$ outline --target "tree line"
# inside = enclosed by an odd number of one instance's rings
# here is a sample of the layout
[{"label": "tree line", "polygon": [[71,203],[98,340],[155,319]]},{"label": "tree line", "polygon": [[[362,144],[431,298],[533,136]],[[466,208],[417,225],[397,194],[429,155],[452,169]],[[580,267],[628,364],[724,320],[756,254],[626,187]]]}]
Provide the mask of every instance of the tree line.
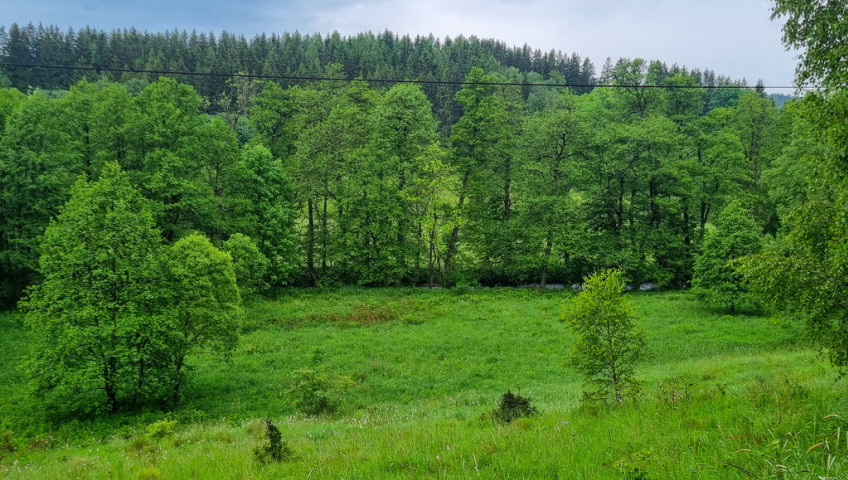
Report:
[{"label": "tree line", "polygon": [[608,83],[622,87],[597,89],[581,95],[565,88],[509,86],[510,77],[473,66],[455,97],[462,113],[444,135],[427,94],[417,84],[371,85],[363,81],[344,81],[343,65],[331,64],[323,75],[329,79],[287,88],[273,81],[230,80],[225,108],[217,114],[208,113],[209,102],[191,86],[169,78],[159,78],[137,91],[123,82],[81,80],[66,91],[36,90],[26,95],[13,88],[0,89],[0,183],[0,250],[5,298],[16,298],[27,285],[38,282],[39,241],[80,175],[96,181],[107,162],[116,161],[151,205],[153,217],[167,244],[197,232],[219,246],[237,233],[249,237],[268,263],[256,285],[369,285],[571,283],[598,269],[621,267],[628,283],[654,282],[669,287],[687,286],[704,238],[717,214],[732,199],[740,200],[763,234],[778,231],[781,210],[798,200],[803,174],[794,160],[791,133],[798,120],[791,105],[780,110],[761,91],[723,88],[724,107],[709,104],[714,95],[687,72],[668,74],[659,62],[623,59],[607,69]]},{"label": "tree line", "polygon": [[[520,83],[552,83],[576,85],[589,85],[605,80],[610,64],[599,73],[590,59],[554,50],[544,52],[527,45],[510,47],[500,40],[469,37],[400,36],[389,31],[343,36],[335,32],[326,36],[294,33],[256,35],[250,38],[224,31],[219,34],[192,31],[142,32],[132,28],[107,32],[89,27],[64,31],[54,25],[12,24],[7,28],[0,26],[0,61],[12,65],[48,65],[62,68],[0,68],[12,86],[26,93],[30,88],[67,89],[84,77],[93,80],[100,78],[115,82],[135,83],[156,81],[160,74],[134,73],[130,71],[159,71],[196,72],[202,75],[174,75],[175,80],[193,86],[200,95],[210,100],[208,113],[217,113],[226,107],[227,75],[238,73],[278,76],[322,76],[331,64],[340,65],[340,75],[346,79],[362,78],[448,82],[462,82],[472,66],[504,74],[513,69],[510,80]],[[427,84],[423,88],[445,133],[461,114],[461,106],[453,99],[460,87],[455,84]],[[731,79],[708,69],[702,70],[690,70],[696,82],[709,87],[714,105],[722,102],[722,92],[712,88],[733,83]],[[679,73],[683,67],[662,65],[666,72]],[[580,87],[578,93],[588,92],[592,87]],[[224,76],[207,76],[219,72]],[[530,89],[524,88],[525,98]]]}]

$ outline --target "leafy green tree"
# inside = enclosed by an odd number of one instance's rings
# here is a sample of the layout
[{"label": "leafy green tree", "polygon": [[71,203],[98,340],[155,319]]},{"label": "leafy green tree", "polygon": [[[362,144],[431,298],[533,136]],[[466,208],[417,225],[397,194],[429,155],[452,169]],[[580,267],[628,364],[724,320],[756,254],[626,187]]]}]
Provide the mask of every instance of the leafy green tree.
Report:
[{"label": "leafy green tree", "polygon": [[18,106],[26,100],[26,96],[16,89],[3,87],[5,88],[0,88],[0,135],[2,135],[7,120]]},{"label": "leafy green tree", "polygon": [[84,172],[84,166],[79,156],[71,147],[72,136],[68,126],[71,122],[69,112],[61,107],[59,102],[38,91],[22,102],[7,119],[4,133],[0,141],[0,246],[0,264],[4,273],[2,281],[7,295],[12,299],[17,298],[23,288],[33,280],[38,266],[40,236],[61,205],[68,199],[69,191],[78,175]]},{"label": "leafy green tree", "polygon": [[567,360],[568,364],[584,377],[584,400],[623,403],[626,396],[636,394],[639,384],[635,377],[636,365],[647,356],[645,331],[639,327],[634,309],[624,297],[625,284],[620,270],[608,270],[584,277],[583,289],[565,310],[563,317],[577,336],[572,353]]},{"label": "leafy green tree", "polygon": [[776,230],[777,220],[774,210],[774,206],[769,202],[769,198],[761,179],[762,173],[770,167],[773,160],[779,153],[780,139],[777,127],[778,112],[772,100],[764,97],[753,91],[745,91],[740,96],[737,111],[737,127],[743,154],[747,160],[748,168],[748,182],[747,187],[751,195],[754,216],[767,232],[772,233]]},{"label": "leafy green tree", "polygon": [[367,169],[366,179],[376,187],[372,199],[380,203],[371,208],[387,213],[379,218],[383,233],[381,242],[372,242],[372,248],[381,251],[381,269],[385,272],[381,281],[398,283],[415,267],[419,265],[423,247],[421,217],[416,215],[415,203],[418,198],[415,188],[417,179],[424,173],[428,156],[432,154],[437,140],[436,121],[432,113],[432,106],[420,88],[412,85],[398,85],[389,90],[376,105],[373,115],[372,148],[375,155],[371,169]]},{"label": "leafy green tree", "polygon": [[434,143],[425,155],[426,159],[419,176],[415,179],[414,194],[416,201],[413,207],[419,222],[420,233],[422,237],[421,241],[426,245],[427,271],[427,286],[432,287],[437,274],[442,282],[444,274],[443,263],[447,248],[447,240],[455,227],[455,216],[453,211],[455,194],[458,189],[456,176],[450,166],[445,161],[446,151]]},{"label": "leafy green tree", "polygon": [[125,85],[116,83],[104,83],[93,95],[93,99],[88,121],[90,131],[88,135],[93,153],[91,168],[92,172],[98,172],[104,163],[111,161],[117,161],[124,170],[137,172],[142,169],[141,162],[140,147],[144,133],[138,126],[141,121],[139,107]]},{"label": "leafy green tree", "polygon": [[695,155],[689,165],[691,183],[690,187],[697,212],[699,239],[703,241],[707,223],[711,220],[713,212],[719,209],[732,198],[741,194],[750,177],[738,133],[734,127],[735,111],[729,108],[715,108],[706,115],[698,119],[696,126],[697,130],[695,141]]},{"label": "leafy green tree", "polygon": [[293,87],[285,90],[276,82],[263,82],[259,92],[253,99],[247,111],[249,119],[256,130],[261,137],[263,142],[277,158],[286,158],[293,154],[298,132],[302,126],[299,122],[295,121],[299,100],[298,95],[304,91],[299,87]]},{"label": "leafy green tree", "polygon": [[593,247],[596,264],[603,267],[621,266],[628,281],[639,283],[649,280],[672,285],[684,283],[690,270],[691,246],[686,243],[691,228],[683,219],[688,199],[685,194],[684,170],[681,164],[680,134],[674,122],[658,113],[662,98],[652,94],[619,89],[589,94],[584,104],[590,130],[594,132],[587,146],[587,155],[582,168],[588,174],[582,181],[586,192],[586,205],[589,222],[597,237]]},{"label": "leafy green tree", "polygon": [[241,151],[241,168],[244,174],[239,187],[240,201],[244,202],[238,210],[241,214],[241,221],[236,229],[255,240],[261,252],[269,261],[269,281],[275,285],[285,284],[298,266],[296,221],[297,213],[291,179],[282,161],[272,156],[271,152],[263,145],[246,145]]},{"label": "leafy green tree", "polygon": [[57,218],[46,229],[41,245],[40,272],[44,281],[31,289],[25,305],[28,325],[32,328],[35,345],[28,367],[36,392],[54,406],[69,404],[71,409],[116,411],[120,400],[145,394],[160,380],[154,367],[162,356],[164,332],[158,312],[162,294],[156,290],[161,283],[160,263],[162,244],[147,201],[131,186],[127,175],[114,163],[108,163],[98,181],[91,183],[81,178],[72,189],[70,198]]},{"label": "leafy green tree", "polygon": [[761,249],[761,237],[760,228],[739,201],[734,201],[725,207],[718,219],[716,228],[706,235],[703,245],[703,253],[695,262],[692,287],[696,295],[705,302],[719,306],[729,306],[731,314],[735,313],[736,306],[749,300],[747,290],[743,284],[741,275],[734,264],[735,261],[747,255],[758,253]]},{"label": "leafy green tree", "polygon": [[261,252],[254,241],[249,237],[240,233],[235,233],[223,245],[222,249],[232,257],[235,276],[242,297],[261,292],[267,287],[266,276],[269,265],[269,261]]},{"label": "leafy green tree", "polygon": [[848,4],[839,1],[811,2],[803,0],[775,0],[772,12],[772,19],[785,19],[783,30],[783,41],[786,46],[801,51],[801,61],[796,69],[796,80],[799,85],[815,85],[820,82],[826,86],[839,88],[848,85],[848,29],[844,20],[848,14]]},{"label": "leafy green tree", "polygon": [[245,209],[249,208],[249,200],[241,197],[239,190],[240,183],[244,182],[248,174],[240,161],[237,136],[222,119],[216,117],[196,128],[191,137],[183,140],[185,147],[181,154],[198,172],[187,170],[182,181],[191,185],[191,197],[186,199],[184,217],[191,215],[192,222],[187,225],[188,229],[204,232],[209,238],[217,242],[231,232],[240,230],[239,225],[243,219]]},{"label": "leafy green tree", "polygon": [[151,200],[154,214],[167,241],[174,241],[188,231],[196,230],[207,231],[215,206],[210,211],[208,184],[203,184],[201,159],[193,156],[203,150],[198,137],[198,130],[206,123],[201,113],[204,102],[190,86],[163,77],[145,88],[136,99],[141,116],[136,128],[140,137],[139,153],[141,157],[139,168],[133,175],[145,196]]},{"label": "leafy green tree", "polygon": [[568,91],[556,98],[553,107],[537,113],[525,119],[522,138],[522,154],[516,177],[517,203],[520,228],[520,237],[526,247],[527,264],[534,266],[539,283],[544,288],[555,260],[573,255],[574,238],[581,229],[578,203],[572,194],[577,184],[579,166],[585,158],[588,132],[585,120],[580,114],[577,98]]},{"label": "leafy green tree", "polygon": [[809,120],[802,112],[802,103],[795,101],[789,101],[784,105],[781,117],[791,122],[792,132],[790,141],[784,146],[779,157],[775,159],[770,168],[763,172],[763,181],[771,201],[775,205],[776,211],[781,221],[786,220],[793,210],[809,200],[810,187],[809,180],[815,172],[815,164],[811,159],[820,158],[826,154],[827,145],[821,141],[817,134],[812,128]]},{"label": "leafy green tree", "polygon": [[238,329],[240,322],[240,298],[231,255],[217,249],[203,236],[194,234],[178,240],[167,252],[167,284],[170,294],[168,340],[169,356],[172,360],[172,397],[174,405],[181,402],[181,391],[186,379],[187,358],[195,349],[208,345],[214,346],[217,352],[226,354],[234,348],[238,339]]},{"label": "leafy green tree", "polygon": [[373,263],[378,262],[369,234],[375,226],[377,214],[372,214],[363,204],[368,202],[370,188],[367,184],[366,171],[373,164],[373,153],[368,149],[371,114],[378,97],[364,82],[352,82],[341,91],[337,85],[321,85],[321,90],[302,96],[301,115],[308,119],[303,122],[307,127],[301,131],[296,144],[297,149],[294,159],[296,173],[293,179],[301,201],[306,204],[306,228],[304,241],[307,271],[310,283],[346,280],[365,284],[379,280],[371,277]]},{"label": "leafy green tree", "polygon": [[[474,67],[468,74],[465,85],[456,95],[456,99],[464,107],[463,115],[452,128],[451,141],[454,150],[453,165],[460,177],[460,187],[456,212],[461,217],[451,233],[445,258],[445,269],[450,273],[459,247],[461,234],[477,238],[470,241],[484,256],[488,246],[486,240],[487,234],[493,230],[493,221],[507,214],[510,208],[510,200],[505,191],[498,192],[498,181],[497,167],[505,164],[505,144],[509,139],[509,114],[503,97],[491,83],[501,80],[493,75],[488,75],[480,68]],[[502,170],[499,177],[506,179],[506,172]],[[460,228],[461,223],[467,226],[464,232]]]},{"label": "leafy green tree", "polygon": [[812,334],[828,352],[832,364],[843,373],[848,369],[848,280],[845,267],[848,263],[848,224],[844,221],[848,213],[848,151],[848,94],[845,51],[848,46],[848,28],[843,20],[848,9],[844,2],[805,2],[798,0],[776,0],[772,18],[787,18],[783,29],[785,45],[802,49],[801,62],[796,71],[796,81],[800,86],[819,81],[824,88],[818,92],[808,92],[800,103],[801,115],[808,124],[809,134],[820,143],[804,156],[811,164],[807,200],[788,215],[784,234],[760,254],[747,258],[741,269],[751,290],[765,303],[778,311],[805,319]]}]

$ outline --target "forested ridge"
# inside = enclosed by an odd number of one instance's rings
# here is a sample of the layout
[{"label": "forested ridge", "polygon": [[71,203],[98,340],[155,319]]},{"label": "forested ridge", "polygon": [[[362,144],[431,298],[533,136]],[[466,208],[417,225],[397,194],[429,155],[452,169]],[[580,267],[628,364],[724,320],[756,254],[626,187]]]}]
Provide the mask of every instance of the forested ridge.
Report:
[{"label": "forested ridge", "polygon": [[[543,52],[528,45],[510,46],[499,40],[467,37],[400,36],[389,31],[376,34],[369,32],[351,36],[290,33],[256,35],[250,38],[224,31],[219,34],[193,31],[141,32],[133,28],[108,32],[89,27],[64,31],[57,26],[11,24],[8,29],[0,25],[3,64],[12,65],[46,65],[54,68],[27,68],[7,67],[6,72],[13,87],[25,92],[29,88],[66,89],[84,77],[98,76],[113,81],[155,80],[161,74],[133,72],[183,72],[173,76],[180,82],[192,85],[200,95],[210,100],[207,110],[215,114],[225,107],[217,101],[227,89],[227,73],[270,76],[321,77],[332,63],[340,65],[339,76],[346,79],[414,80],[433,83],[423,87],[441,124],[446,127],[455,122],[462,110],[453,97],[460,86],[449,83],[463,81],[473,65],[490,72],[500,72],[516,83],[552,83],[578,85],[577,92],[582,93],[607,76],[605,71],[599,72],[590,59],[554,50]],[[709,88],[735,83],[731,79],[710,70],[693,69],[691,73],[697,83]],[[661,65],[661,71],[677,73],[684,67]],[[721,105],[722,99],[717,97],[710,104]],[[295,84],[283,81],[284,86]]]},{"label": "forested ridge", "polygon": [[[672,288],[688,286],[706,231],[729,199],[740,199],[763,234],[778,231],[780,210],[803,198],[804,169],[791,154],[802,138],[789,139],[798,121],[791,107],[780,109],[760,90],[732,87],[726,77],[638,59],[608,60],[597,77],[589,59],[507,46],[493,40],[415,38],[367,34],[347,38],[294,35],[245,37],[206,34],[73,31],[62,34],[57,27],[12,26],[1,34],[4,63],[97,67],[102,71],[12,67],[4,68],[10,86],[1,92],[0,180],[4,186],[0,206],[0,249],[6,298],[12,299],[37,278],[40,235],[68,198],[69,188],[80,174],[96,180],[104,164],[115,160],[149,201],[165,242],[199,231],[219,246],[235,233],[249,236],[271,263],[262,280],[272,285],[362,285],[571,283],[600,268],[622,267],[629,283],[653,282]],[[173,76],[109,71],[128,68],[202,72],[253,72],[317,76],[317,80],[290,85],[286,81],[214,76]],[[458,84],[389,84],[347,79],[358,77],[459,80]],[[618,87],[572,89],[534,84],[570,83]]]}]

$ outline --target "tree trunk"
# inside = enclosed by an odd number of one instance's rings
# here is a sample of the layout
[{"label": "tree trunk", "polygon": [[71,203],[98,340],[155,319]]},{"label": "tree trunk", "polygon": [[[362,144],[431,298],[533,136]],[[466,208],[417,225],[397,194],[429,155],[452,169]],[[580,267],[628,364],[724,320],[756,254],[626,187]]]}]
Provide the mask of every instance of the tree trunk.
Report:
[{"label": "tree trunk", "polygon": [[139,359],[138,375],[137,382],[135,391],[133,395],[132,402],[132,408],[135,409],[137,405],[138,400],[141,395],[143,387],[145,372],[145,365],[144,358]]},{"label": "tree trunk", "polygon": [[623,398],[622,398],[620,382],[616,370],[615,365],[612,365],[611,370],[612,379],[615,392],[616,400],[618,404],[623,404]]},{"label": "tree trunk", "polygon": [[328,214],[328,200],[326,194],[323,199],[323,206],[321,222],[322,237],[321,270],[322,274],[326,274],[327,264],[327,249],[329,241],[328,222],[327,216]]},{"label": "tree trunk", "polygon": [[181,393],[182,377],[181,370],[184,364],[184,356],[178,356],[175,362],[175,380],[173,392],[173,405],[179,405],[181,400]]},{"label": "tree trunk", "polygon": [[[459,222],[456,224],[452,230],[450,239],[445,253],[444,264],[444,271],[449,272],[452,267],[452,261],[457,247],[459,231]],[[457,213],[460,217],[462,214],[462,210],[465,200],[465,191],[467,188],[470,176],[470,171],[466,170],[463,178],[461,191],[459,196]]]},{"label": "tree trunk", "polygon": [[544,253],[542,269],[540,283],[540,287],[543,291],[546,287],[549,264],[549,260],[552,252],[552,232],[549,230],[547,234],[546,247]]},{"label": "tree trunk", "polygon": [[115,376],[117,368],[115,357],[110,357],[104,366],[104,386],[106,398],[107,411],[110,413],[114,413],[117,408],[117,385]]},{"label": "tree trunk", "polygon": [[310,280],[312,286],[315,286],[317,283],[314,260],[315,235],[314,212],[314,207],[311,199],[307,201],[308,207],[308,217],[307,240],[307,267]]}]

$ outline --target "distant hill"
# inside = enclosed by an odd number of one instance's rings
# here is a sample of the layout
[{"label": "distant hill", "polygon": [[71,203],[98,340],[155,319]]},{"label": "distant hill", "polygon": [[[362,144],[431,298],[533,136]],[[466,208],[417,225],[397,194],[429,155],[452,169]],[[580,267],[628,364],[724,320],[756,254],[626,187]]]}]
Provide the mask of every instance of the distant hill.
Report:
[{"label": "distant hill", "polygon": [[[285,85],[300,80],[287,80],[279,77],[319,77],[327,75],[331,64],[341,65],[332,72],[345,78],[416,80],[428,82],[462,82],[473,65],[502,74],[510,81],[529,83],[549,83],[590,86],[599,80],[594,63],[578,54],[552,50],[545,52],[527,45],[509,46],[501,40],[461,36],[441,39],[431,36],[400,36],[389,31],[343,36],[337,33],[326,35],[304,35],[297,32],[246,37],[225,32],[219,34],[191,31],[141,32],[133,28],[108,32],[89,27],[78,30],[31,24],[24,26],[13,23],[8,28],[0,27],[0,59],[4,65],[0,74],[5,74],[10,85],[24,92],[32,88],[65,89],[82,78],[150,82],[160,76],[159,72],[186,72],[173,75],[178,81],[193,85],[201,95],[211,100],[210,109],[216,111],[216,101],[227,88],[228,77],[209,73],[242,73],[275,77]],[[442,125],[451,125],[461,113],[453,98],[460,85],[449,83],[430,83],[423,87]],[[711,71],[688,70],[699,84],[717,86],[732,83],[731,79]],[[655,62],[663,75],[679,72],[686,68]],[[591,86],[575,88],[578,93],[589,91]],[[31,64],[55,68],[30,68]]]}]

